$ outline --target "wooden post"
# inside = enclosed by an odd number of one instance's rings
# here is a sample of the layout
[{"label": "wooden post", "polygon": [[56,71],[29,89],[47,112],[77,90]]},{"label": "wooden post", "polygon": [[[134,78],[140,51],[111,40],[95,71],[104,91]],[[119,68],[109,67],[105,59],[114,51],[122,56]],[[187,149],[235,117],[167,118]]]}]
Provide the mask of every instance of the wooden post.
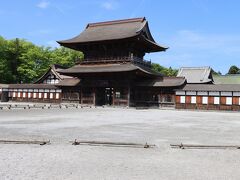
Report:
[{"label": "wooden post", "polygon": [[79,90],[79,96],[78,103],[82,104],[81,103],[81,98],[82,100],[81,93],[81,87]]},{"label": "wooden post", "polygon": [[80,101],[81,106],[83,103],[82,99],[83,101],[83,97],[82,88],[80,90],[80,94],[81,98]]},{"label": "wooden post", "polygon": [[130,107],[130,85],[128,85],[128,107]]},{"label": "wooden post", "polygon": [[113,93],[112,96],[112,105],[115,106],[115,88],[113,88],[112,93]]},{"label": "wooden post", "polygon": [[93,104],[95,107],[96,103],[96,88],[93,88]]},{"label": "wooden post", "polygon": [[161,88],[159,100],[160,104],[159,102],[160,106],[161,107],[162,107],[163,99],[163,95],[162,88]]}]

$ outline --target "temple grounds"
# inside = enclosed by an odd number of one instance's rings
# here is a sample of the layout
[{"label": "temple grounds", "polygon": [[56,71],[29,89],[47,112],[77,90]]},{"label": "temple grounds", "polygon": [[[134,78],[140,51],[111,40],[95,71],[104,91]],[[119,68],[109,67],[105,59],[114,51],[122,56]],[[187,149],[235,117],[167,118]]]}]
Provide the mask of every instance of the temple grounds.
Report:
[{"label": "temple grounds", "polygon": [[[77,109],[75,108],[61,109],[57,108],[51,109],[22,109],[0,110],[0,139],[9,140],[50,140],[52,144],[42,146],[38,145],[24,144],[0,144],[0,179],[90,179],[102,179],[106,180],[119,179],[127,180],[130,179],[152,179],[156,180],[163,179],[219,179],[239,179],[240,175],[240,150],[236,149],[171,149],[170,144],[177,143],[223,145],[240,145],[240,113],[232,112],[217,112],[162,110],[157,109],[141,110],[122,108],[90,108],[86,107]],[[156,144],[155,148],[143,149],[145,148],[121,147],[89,146],[74,146],[69,142],[75,139],[82,140],[92,140],[118,142],[127,142]]]}]

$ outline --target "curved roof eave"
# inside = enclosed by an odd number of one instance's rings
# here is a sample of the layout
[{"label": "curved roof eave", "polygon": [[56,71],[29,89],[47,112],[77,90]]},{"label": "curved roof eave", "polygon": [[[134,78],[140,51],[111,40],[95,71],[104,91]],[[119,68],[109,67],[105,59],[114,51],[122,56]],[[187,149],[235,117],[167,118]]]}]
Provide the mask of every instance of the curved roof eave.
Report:
[{"label": "curved roof eave", "polygon": [[109,73],[126,72],[136,71],[138,70],[150,75],[157,76],[162,76],[162,74],[154,72],[150,68],[142,67],[138,65],[132,64],[126,64],[122,65],[118,65],[110,66],[108,65],[104,67],[97,66],[99,67],[89,66],[82,66],[82,67],[78,65],[79,66],[59,71],[57,71],[61,74],[83,74],[100,73]]},{"label": "curved roof eave", "polygon": [[150,69],[149,70],[145,70],[145,69],[138,66],[137,65],[138,70],[145,72],[144,73],[156,76],[164,76],[160,73],[155,72]]},{"label": "curved roof eave", "polygon": [[[128,21],[126,20],[122,25],[124,25],[125,26],[121,27],[121,23],[114,24],[110,25],[109,30],[108,27],[93,30],[95,29],[93,28],[97,28],[100,26],[105,26],[103,25],[107,23],[107,25],[112,24],[108,22],[96,23],[92,23],[95,24],[101,24],[97,26],[91,26],[87,25],[87,26],[83,32],[82,32],[78,35],[72,38],[67,40],[57,41],[60,45],[72,48],[74,48],[75,45],[79,45],[87,43],[97,43],[105,41],[105,42],[110,41],[119,40],[123,40],[131,38],[135,38],[143,33],[143,32],[146,33],[146,38],[143,34],[142,37],[155,46],[158,46],[161,51],[168,49],[168,47],[162,46],[156,43],[151,33],[149,28],[148,21],[144,18],[135,18],[138,19],[138,22],[133,22],[138,24],[131,24],[132,22],[125,23]],[[104,40],[103,36],[98,34],[97,31],[102,31],[102,34],[106,33],[105,34],[106,38]],[[124,32],[119,34],[119,29],[122,29],[121,28],[126,29],[125,30]],[[95,37],[93,37],[89,35],[93,35]],[[118,27],[113,27],[113,26],[117,26]],[[111,21],[109,22],[113,22],[115,21]],[[121,20],[118,21],[121,22]]]},{"label": "curved roof eave", "polygon": [[[93,40],[81,41],[78,40],[82,37],[80,36],[84,36],[84,33],[88,33],[89,29],[88,30],[89,26],[90,28],[89,23],[86,27],[80,34],[70,39],[57,41],[55,41],[61,45],[64,44],[78,44],[90,42],[99,42],[111,40],[115,40],[126,39],[134,37],[139,35],[144,27],[145,27],[147,23],[145,22],[147,22],[145,18],[142,18],[141,24],[142,23],[141,27],[137,30],[134,31],[136,32],[128,32],[124,35],[122,37],[114,38],[114,34],[112,35],[113,37],[111,38],[101,39],[101,38],[97,40]],[[130,29],[129,31],[131,31]]]}]

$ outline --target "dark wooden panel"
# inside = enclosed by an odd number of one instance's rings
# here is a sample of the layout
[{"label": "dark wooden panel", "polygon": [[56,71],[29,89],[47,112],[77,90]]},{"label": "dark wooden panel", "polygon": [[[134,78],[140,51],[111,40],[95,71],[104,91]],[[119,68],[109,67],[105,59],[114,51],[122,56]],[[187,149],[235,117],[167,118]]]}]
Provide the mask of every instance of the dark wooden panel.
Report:
[{"label": "dark wooden panel", "polygon": [[222,105],[226,105],[226,97],[220,97],[220,104]]},{"label": "dark wooden panel", "polygon": [[186,104],[190,104],[191,102],[191,96],[186,96]]},{"label": "dark wooden panel", "polygon": [[210,96],[208,98],[208,104],[214,104],[214,97]]},{"label": "dark wooden panel", "polygon": [[239,97],[233,97],[232,102],[233,100],[233,105],[239,105]]},{"label": "dark wooden panel", "polygon": [[197,102],[197,104],[202,104],[202,96],[197,96],[196,100]]},{"label": "dark wooden panel", "polygon": [[176,103],[180,103],[180,96],[176,96],[176,97],[175,100],[176,98]]}]

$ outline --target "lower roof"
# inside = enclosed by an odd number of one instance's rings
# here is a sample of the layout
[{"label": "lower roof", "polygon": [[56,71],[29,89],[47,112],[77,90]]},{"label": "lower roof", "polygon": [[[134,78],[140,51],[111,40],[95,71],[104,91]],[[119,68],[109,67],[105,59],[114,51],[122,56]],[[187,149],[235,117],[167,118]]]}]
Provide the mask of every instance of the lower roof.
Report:
[{"label": "lower roof", "polygon": [[240,74],[236,74],[232,75],[213,75],[213,78],[214,84],[240,84]]},{"label": "lower roof", "polygon": [[64,79],[60,81],[60,82],[55,85],[58,86],[66,86],[70,87],[71,86],[75,86],[79,84],[81,80],[78,78],[66,78],[68,79]]},{"label": "lower roof", "polygon": [[67,76],[59,74],[58,70],[59,71],[63,69],[64,69],[66,68],[58,64],[54,64],[52,65],[51,65],[46,73],[42,75],[39,79],[34,82],[36,84],[43,83],[43,82],[47,77],[47,75],[48,77],[50,73],[51,75],[51,73],[55,75],[58,80],[62,80],[68,78],[72,78],[71,76]]},{"label": "lower roof", "polygon": [[8,84],[0,84],[0,88],[8,88]]},{"label": "lower roof", "polygon": [[60,73],[65,74],[82,74],[101,73],[107,73],[124,72],[129,72],[139,70],[147,74],[158,76],[162,76],[160,74],[155,72],[149,68],[147,67],[142,66],[130,63],[116,63],[112,64],[99,64],[95,65],[83,64],[76,65],[70,68],[59,71]]},{"label": "lower roof", "polygon": [[58,89],[55,85],[49,84],[9,84],[8,87],[10,89]]},{"label": "lower roof", "polygon": [[221,91],[240,92],[240,84],[235,84],[231,85],[227,84],[186,84],[182,90],[185,91]]},{"label": "lower roof", "polygon": [[162,77],[161,79],[157,78],[158,79],[147,80],[140,82],[137,83],[137,86],[146,87],[178,87],[184,85],[186,81],[185,78],[181,77]]}]

